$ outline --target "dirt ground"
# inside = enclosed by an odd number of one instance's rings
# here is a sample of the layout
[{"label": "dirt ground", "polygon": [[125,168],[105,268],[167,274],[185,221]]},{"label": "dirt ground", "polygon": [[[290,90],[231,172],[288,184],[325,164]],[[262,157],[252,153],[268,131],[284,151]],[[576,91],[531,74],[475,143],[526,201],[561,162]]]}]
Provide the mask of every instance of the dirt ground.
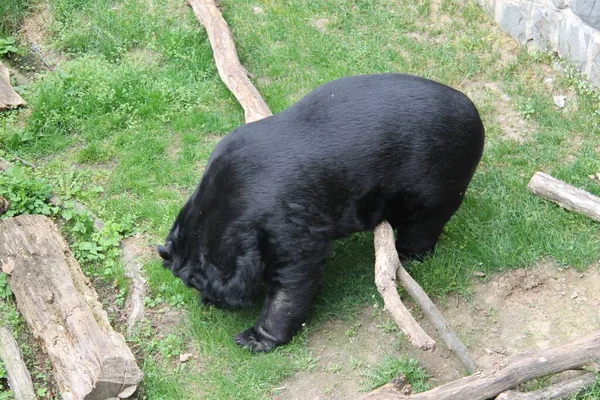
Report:
[{"label": "dirt ground", "polygon": [[[548,261],[532,269],[517,269],[473,282],[471,300],[449,296],[444,303],[438,305],[452,327],[463,341],[480,368],[487,368],[517,354],[561,344],[600,329],[600,263],[591,266],[583,273],[570,268],[562,269]],[[465,373],[464,367],[434,334],[439,346],[434,352],[424,352],[413,348],[396,332],[389,332],[386,314],[369,306],[362,313],[358,322],[350,324],[334,320],[310,337],[310,348],[316,358],[314,367],[287,380],[274,393],[273,400],[335,400],[351,398],[359,392],[364,379],[361,375],[367,365],[376,363],[389,354],[416,358],[432,377],[431,384],[438,385],[459,378]],[[425,330],[430,334],[435,332],[428,322],[419,319]]]}]

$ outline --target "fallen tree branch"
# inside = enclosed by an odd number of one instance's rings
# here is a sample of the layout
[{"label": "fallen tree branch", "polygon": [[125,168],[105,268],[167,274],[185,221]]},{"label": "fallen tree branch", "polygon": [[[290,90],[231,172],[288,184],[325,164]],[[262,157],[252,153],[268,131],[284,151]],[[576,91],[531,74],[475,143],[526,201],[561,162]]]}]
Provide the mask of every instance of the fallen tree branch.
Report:
[{"label": "fallen tree branch", "polygon": [[96,400],[112,398],[128,398],[135,392],[143,376],[122,335],[114,331],[93,287],[82,271],[54,223],[43,215],[22,215],[0,221],[0,260],[3,272],[9,275],[8,282],[15,297],[17,306],[35,337],[39,339],[53,366],[54,373],[62,398],[68,400]]},{"label": "fallen tree branch", "polygon": [[537,196],[550,200],[556,203],[561,207],[576,212],[581,213],[599,222],[600,222],[600,198],[597,197],[583,190],[576,188],[545,173],[537,171],[531,179],[527,186],[530,191]]},{"label": "fallen tree branch", "polygon": [[396,279],[396,274],[400,263],[394,243],[394,235],[393,230],[389,224],[385,221],[377,226],[374,231],[375,257],[375,282],[379,293],[384,300],[385,308],[391,315],[398,326],[414,346],[424,350],[434,350],[436,342],[425,333],[421,327],[415,320],[402,302],[397,292]]},{"label": "fallen tree branch", "polygon": [[5,327],[0,327],[0,358],[4,363],[8,378],[8,382],[16,400],[36,400],[36,396],[30,374],[23,360],[20,348],[10,332]]},{"label": "fallen tree branch", "polygon": [[406,396],[390,389],[384,392],[372,393],[365,395],[362,400],[453,400],[458,399],[481,400],[488,399],[530,380],[572,369],[576,369],[600,361],[600,330],[587,336],[563,345],[558,346],[534,353],[517,356],[512,359],[503,367],[477,373],[454,381],[422,393]]},{"label": "fallen tree branch", "polygon": [[205,28],[212,47],[215,63],[222,80],[236,98],[244,110],[246,123],[256,121],[266,117],[272,115],[266,103],[249,79],[246,71],[240,63],[232,35],[228,26],[214,0],[187,0],[198,20]]},{"label": "fallen tree branch", "polygon": [[585,374],[560,382],[553,384],[548,387],[534,391],[525,393],[513,390],[505,392],[496,397],[496,400],[556,400],[569,398],[578,395],[591,388],[596,383],[596,375],[593,373],[585,373]]},{"label": "fallen tree branch", "polygon": [[397,267],[397,275],[399,279],[408,293],[419,306],[421,310],[430,321],[446,345],[461,361],[466,367],[471,374],[477,371],[477,366],[464,345],[452,330],[447,322],[439,310],[421,287],[407,272],[396,257]]},{"label": "fallen tree branch", "polygon": [[125,270],[125,274],[131,281],[126,306],[128,311],[127,326],[127,334],[129,337],[132,333],[136,324],[144,318],[144,302],[146,291],[146,282],[142,274],[142,265],[143,254],[142,247],[137,244],[138,239],[134,237],[130,237],[123,240],[121,244],[121,260]]}]

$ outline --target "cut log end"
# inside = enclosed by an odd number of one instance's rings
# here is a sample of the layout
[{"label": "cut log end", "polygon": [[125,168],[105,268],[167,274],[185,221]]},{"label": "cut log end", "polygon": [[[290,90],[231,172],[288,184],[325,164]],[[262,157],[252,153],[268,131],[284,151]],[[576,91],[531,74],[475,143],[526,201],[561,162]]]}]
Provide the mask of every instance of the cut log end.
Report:
[{"label": "cut log end", "polygon": [[571,211],[581,213],[599,222],[600,222],[600,198],[597,197],[583,190],[576,188],[545,173],[541,172],[536,172],[526,187],[535,195],[554,202],[561,207]]}]

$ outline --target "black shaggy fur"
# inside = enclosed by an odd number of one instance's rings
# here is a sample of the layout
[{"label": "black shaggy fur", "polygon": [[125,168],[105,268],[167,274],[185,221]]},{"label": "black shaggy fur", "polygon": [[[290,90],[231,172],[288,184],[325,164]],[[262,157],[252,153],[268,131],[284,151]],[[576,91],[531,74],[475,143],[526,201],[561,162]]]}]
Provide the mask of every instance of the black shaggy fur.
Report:
[{"label": "black shaggy fur", "polygon": [[290,108],[274,116],[241,126],[223,138],[213,152],[200,183],[177,217],[164,245],[158,248],[165,265],[187,285],[197,289],[205,303],[225,308],[247,306],[263,281],[266,285],[266,297],[263,308],[255,325],[236,336],[235,342],[254,351],[267,351],[288,341],[306,319],[317,290],[322,269],[333,240],[361,231],[370,231],[386,219],[397,231],[397,251],[405,258],[422,257],[434,248],[444,226],[460,205],[483,150],[484,128],[474,105],[464,94],[436,82],[404,74],[382,74],[342,78],[319,87]]}]

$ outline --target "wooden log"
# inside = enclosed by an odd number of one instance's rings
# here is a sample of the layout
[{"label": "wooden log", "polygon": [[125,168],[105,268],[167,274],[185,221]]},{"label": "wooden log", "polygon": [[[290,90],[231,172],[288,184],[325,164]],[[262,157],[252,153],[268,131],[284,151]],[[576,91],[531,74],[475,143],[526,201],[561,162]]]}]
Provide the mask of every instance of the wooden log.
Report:
[{"label": "wooden log", "polygon": [[54,374],[62,398],[68,400],[83,399],[90,400],[114,398],[128,398],[135,392],[143,376],[121,334],[114,331],[110,325],[107,315],[98,301],[98,296],[71,253],[67,244],[52,221],[46,217],[37,215],[24,215],[0,221],[0,260],[3,272],[9,274],[9,284],[16,299],[17,306],[35,337],[39,338],[53,366]]},{"label": "wooden log", "polygon": [[583,190],[576,188],[545,173],[541,172],[536,172],[528,184],[528,189],[534,194],[538,196],[552,201],[558,204],[559,206],[572,211],[584,214],[600,223],[600,198],[597,197]]},{"label": "wooden log", "polygon": [[495,400],[552,400],[567,399],[578,395],[591,388],[595,383],[597,379],[595,373],[585,373],[585,374],[560,382],[553,384],[548,387],[534,391],[525,393],[513,390],[507,391],[499,395]]},{"label": "wooden log", "polygon": [[8,69],[0,61],[0,111],[20,107],[26,105],[26,103],[19,94],[15,92],[10,83],[10,73]]},{"label": "wooden log", "polygon": [[36,396],[30,374],[23,360],[20,348],[10,332],[5,327],[0,327],[0,358],[4,363],[8,378],[8,382],[16,400],[36,400]]},{"label": "wooden log", "polygon": [[396,280],[397,267],[401,264],[395,246],[393,230],[387,221],[385,221],[376,227],[374,232],[375,238],[375,283],[380,294],[384,301],[385,308],[391,315],[398,326],[414,346],[424,350],[431,350],[435,349],[436,342],[426,334],[421,327],[414,319],[408,310],[401,301],[397,291]]},{"label": "wooden log", "polygon": [[128,311],[127,326],[127,335],[130,336],[133,332],[136,324],[144,318],[144,302],[146,291],[146,282],[142,274],[142,262],[144,255],[142,248],[138,243],[138,239],[134,237],[124,239],[121,243],[121,260],[125,270],[125,274],[130,280],[129,291],[126,306]]},{"label": "wooden log", "polygon": [[262,119],[272,114],[264,100],[249,79],[246,71],[240,63],[233,38],[227,22],[223,18],[219,9],[214,0],[189,0],[188,2],[198,20],[205,28],[212,47],[216,65],[222,80],[236,98],[244,110],[246,123]]},{"label": "wooden log", "polygon": [[534,353],[517,356],[510,360],[503,367],[477,373],[454,381],[425,392],[408,396],[389,390],[384,392],[370,393],[363,397],[363,400],[451,400],[459,399],[482,400],[491,398],[529,380],[560,372],[567,370],[580,368],[588,364],[597,362],[600,358],[600,330],[589,335],[566,344]]}]

